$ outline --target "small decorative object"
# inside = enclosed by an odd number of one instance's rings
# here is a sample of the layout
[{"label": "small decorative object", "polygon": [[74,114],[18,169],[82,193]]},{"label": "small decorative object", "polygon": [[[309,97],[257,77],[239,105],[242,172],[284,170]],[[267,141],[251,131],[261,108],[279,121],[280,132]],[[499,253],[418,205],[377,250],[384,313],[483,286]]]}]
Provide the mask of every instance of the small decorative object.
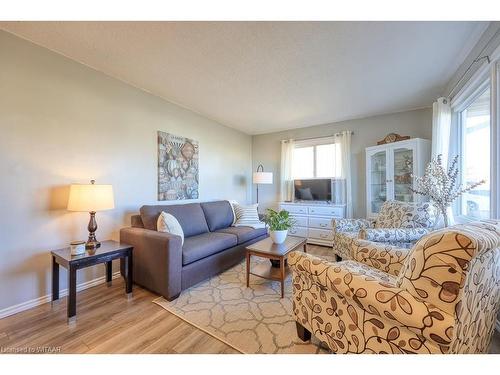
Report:
[{"label": "small decorative object", "polygon": [[428,197],[438,212],[443,218],[444,226],[448,227],[448,220],[447,211],[453,202],[463,194],[471,190],[480,185],[485,183],[485,180],[463,187],[458,180],[459,173],[458,166],[458,154],[454,158],[447,172],[442,164],[442,154],[439,155],[430,161],[426,169],[423,177],[414,176],[415,182],[415,188],[409,188],[415,193]]},{"label": "small decorative object", "polygon": [[87,250],[94,250],[100,246],[100,242],[96,240],[95,233],[97,229],[97,224],[95,219],[95,215],[97,211],[109,210],[114,208],[114,204],[113,189],[111,185],[101,185],[95,184],[95,180],[91,180],[91,184],[74,184],[70,186],[68,205],[67,209],[70,211],[89,212],[90,214],[90,220],[88,226],[89,236],[85,246]]},{"label": "small decorative object", "polygon": [[266,214],[263,221],[267,224],[269,228],[269,232],[270,236],[274,243],[278,244],[282,244],[285,240],[287,236],[288,230],[294,226],[295,221],[290,215],[288,211],[282,210],[278,212],[271,209],[267,209]]},{"label": "small decorative object", "polygon": [[197,199],[199,196],[199,149],[198,142],[187,138],[158,131],[158,200],[174,200]]},{"label": "small decorative object", "polygon": [[73,241],[70,243],[71,255],[73,255],[74,256],[84,254],[86,249],[85,246],[85,241]]},{"label": "small decorative object", "polygon": [[256,172],[253,173],[253,183],[256,184],[256,196],[257,200],[256,203],[259,203],[259,184],[272,184],[273,182],[273,173],[271,172],[264,172],[263,164],[259,164],[257,168]]},{"label": "small decorative object", "polygon": [[404,140],[410,139],[410,136],[402,136],[396,133],[390,133],[382,140],[377,142],[377,145],[392,143]]}]

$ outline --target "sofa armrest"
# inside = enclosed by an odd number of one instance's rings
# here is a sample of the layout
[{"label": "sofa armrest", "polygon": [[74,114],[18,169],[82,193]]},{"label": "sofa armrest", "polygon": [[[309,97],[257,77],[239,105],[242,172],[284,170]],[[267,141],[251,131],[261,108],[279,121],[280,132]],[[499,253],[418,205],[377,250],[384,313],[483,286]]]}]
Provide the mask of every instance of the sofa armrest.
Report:
[{"label": "sofa armrest", "polygon": [[334,232],[356,232],[362,229],[367,228],[371,228],[373,225],[373,220],[365,219],[332,219],[332,225]]},{"label": "sofa armrest", "polygon": [[[404,339],[409,352],[432,352],[438,346],[443,353],[449,349],[454,322],[454,317],[432,305],[416,299],[407,291],[396,286],[394,277],[354,261],[330,263],[308,254],[293,252],[287,258],[293,272],[293,298],[295,319],[314,334],[320,336],[335,352],[354,352],[371,351],[382,352]],[[371,341],[372,337],[380,337],[380,342]]]},{"label": "sofa armrest", "polygon": [[430,230],[426,228],[377,228],[379,229],[371,228],[364,228],[359,231],[359,238],[371,241],[378,242],[406,242],[408,243],[418,241],[422,237],[430,232]]},{"label": "sofa armrest", "polygon": [[150,290],[160,294],[164,297],[169,300],[175,299],[181,292],[182,254],[182,241],[180,236],[170,234],[141,228],[128,227],[120,230],[120,241],[132,245],[134,248],[133,252],[134,262],[134,282]]},{"label": "sofa armrest", "polygon": [[410,251],[410,249],[402,248],[398,248],[398,247],[365,240],[355,239],[351,245],[352,249],[351,253],[354,260],[393,275],[398,276],[400,270]]}]

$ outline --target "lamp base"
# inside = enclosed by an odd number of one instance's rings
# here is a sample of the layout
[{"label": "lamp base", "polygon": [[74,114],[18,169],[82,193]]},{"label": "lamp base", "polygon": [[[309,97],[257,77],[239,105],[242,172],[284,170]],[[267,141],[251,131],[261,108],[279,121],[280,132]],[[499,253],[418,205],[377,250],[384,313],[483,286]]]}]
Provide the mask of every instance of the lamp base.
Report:
[{"label": "lamp base", "polygon": [[85,245],[85,247],[87,250],[92,249],[96,249],[100,247],[101,245],[102,244],[98,241],[94,240],[92,241],[87,241]]},{"label": "lamp base", "polygon": [[95,212],[91,210],[90,215],[90,220],[88,226],[89,235],[85,247],[90,252],[94,251],[101,246],[101,244],[96,238],[95,233],[97,229],[97,224],[95,218]]}]

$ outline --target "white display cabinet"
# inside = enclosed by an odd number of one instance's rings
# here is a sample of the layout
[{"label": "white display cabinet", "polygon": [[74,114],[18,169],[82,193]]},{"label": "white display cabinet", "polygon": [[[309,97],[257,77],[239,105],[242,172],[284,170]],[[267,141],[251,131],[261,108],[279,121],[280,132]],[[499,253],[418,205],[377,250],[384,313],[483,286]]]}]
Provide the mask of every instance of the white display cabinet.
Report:
[{"label": "white display cabinet", "polygon": [[376,217],[383,203],[387,200],[396,200],[406,202],[416,202],[421,201],[422,197],[412,192],[409,188],[414,186],[414,180],[413,176],[422,176],[427,165],[430,159],[430,152],[431,144],[429,140],[417,138],[370,147],[366,148],[366,195],[367,217],[371,218]]}]

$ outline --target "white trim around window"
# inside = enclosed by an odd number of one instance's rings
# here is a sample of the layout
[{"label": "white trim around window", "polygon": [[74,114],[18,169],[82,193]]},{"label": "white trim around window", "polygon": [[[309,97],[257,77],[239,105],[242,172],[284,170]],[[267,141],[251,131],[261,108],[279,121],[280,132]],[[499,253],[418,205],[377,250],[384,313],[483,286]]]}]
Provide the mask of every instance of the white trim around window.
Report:
[{"label": "white trim around window", "polygon": [[[490,90],[490,124],[491,128],[490,151],[490,216],[495,219],[500,217],[500,140],[500,46],[494,52],[490,54],[490,64],[485,64],[478,69],[456,95],[451,99],[452,115],[452,133],[451,140],[457,143],[450,146],[450,152],[459,153],[461,149],[461,137],[459,124],[460,120],[460,113],[485,90],[489,84]],[[459,203],[454,205],[454,212],[457,213]],[[468,221],[463,217],[457,217],[458,221]]]},{"label": "white trim around window", "polygon": [[500,109],[500,61],[494,61],[491,68],[491,106],[490,110],[491,122],[491,144],[490,148],[491,156],[491,163],[490,180],[492,195],[491,193],[490,209],[492,218],[500,218],[500,198],[499,194],[500,186]]}]

